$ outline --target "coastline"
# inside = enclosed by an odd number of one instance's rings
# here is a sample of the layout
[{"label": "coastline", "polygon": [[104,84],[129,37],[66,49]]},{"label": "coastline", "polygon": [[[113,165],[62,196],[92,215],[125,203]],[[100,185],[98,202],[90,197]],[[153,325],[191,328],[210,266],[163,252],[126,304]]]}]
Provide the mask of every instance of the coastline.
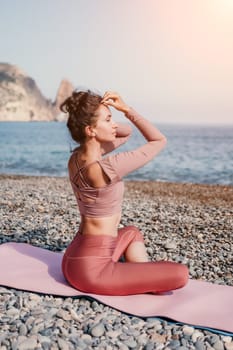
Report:
[{"label": "coastline", "polygon": [[[125,197],[122,214],[121,225],[136,225],[143,233],[149,257],[153,260],[171,260],[188,264],[191,278],[233,286],[232,266],[233,252],[232,234],[233,228],[233,186],[159,182],[153,181],[125,181]],[[175,325],[156,319],[142,319],[129,316],[93,301],[82,299],[60,298],[46,296],[0,287],[5,317],[2,329],[5,334],[5,346],[10,349],[19,335],[22,342],[28,337],[37,337],[37,342],[49,342],[49,348],[58,348],[58,338],[68,342],[72,350],[70,334],[75,333],[78,338],[76,349],[92,348],[94,342],[105,350],[104,344],[114,349],[114,347],[142,349],[144,342],[153,342],[157,348],[172,348],[172,340],[189,349],[194,349],[198,342],[203,345],[203,349],[215,339],[222,344],[222,349],[233,348],[233,339],[207,330],[197,330],[187,325]],[[75,199],[67,177],[48,177],[0,174],[0,200],[1,226],[0,243],[12,241],[25,242],[55,251],[64,251],[76,232],[79,222],[79,216]],[[91,329],[100,323],[104,324],[104,319],[111,320],[108,330],[99,337],[91,334]],[[21,307],[16,317],[8,311],[9,302],[12,306],[15,299],[15,306],[21,299]],[[32,329],[38,325],[37,317],[42,320],[39,324],[41,328],[33,335]],[[78,319],[74,320],[69,313],[71,309],[76,311]],[[117,326],[112,328],[116,337],[108,335],[112,324]],[[23,332],[22,322],[26,325]],[[53,309],[54,315],[48,312]]]},{"label": "coastline", "polygon": [[[125,184],[126,190],[131,193],[134,191],[140,191],[144,194],[150,196],[154,196],[158,195],[166,198],[175,196],[177,200],[181,200],[196,201],[202,203],[217,204],[221,205],[223,204],[232,206],[233,200],[233,185],[213,184],[192,183],[188,182],[173,182],[150,180],[145,180],[141,181],[137,180],[125,180]],[[69,183],[68,177],[44,176],[40,176],[8,174],[0,174],[0,181],[5,180],[32,180],[39,181],[45,179],[49,180],[54,179],[64,181]]]}]

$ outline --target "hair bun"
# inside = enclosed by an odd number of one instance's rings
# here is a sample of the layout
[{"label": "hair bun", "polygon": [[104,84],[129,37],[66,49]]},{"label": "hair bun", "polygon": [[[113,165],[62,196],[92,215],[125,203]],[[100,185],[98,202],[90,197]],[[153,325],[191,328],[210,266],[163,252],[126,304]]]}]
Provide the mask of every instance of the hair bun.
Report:
[{"label": "hair bun", "polygon": [[60,106],[60,110],[65,113],[75,113],[79,107],[80,105],[84,105],[87,101],[90,95],[92,94],[90,90],[86,90],[88,91],[73,91],[72,95],[67,98]]}]

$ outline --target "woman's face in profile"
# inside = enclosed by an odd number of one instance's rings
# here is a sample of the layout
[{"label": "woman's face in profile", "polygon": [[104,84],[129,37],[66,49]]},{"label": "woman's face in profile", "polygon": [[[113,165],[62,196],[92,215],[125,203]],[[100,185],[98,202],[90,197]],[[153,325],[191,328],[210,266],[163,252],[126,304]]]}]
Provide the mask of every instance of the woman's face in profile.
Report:
[{"label": "woman's face in profile", "polygon": [[93,130],[96,134],[96,139],[100,141],[101,142],[112,141],[116,138],[117,124],[113,121],[110,109],[102,104],[101,104],[97,110],[96,112],[98,116],[97,120],[96,125]]}]

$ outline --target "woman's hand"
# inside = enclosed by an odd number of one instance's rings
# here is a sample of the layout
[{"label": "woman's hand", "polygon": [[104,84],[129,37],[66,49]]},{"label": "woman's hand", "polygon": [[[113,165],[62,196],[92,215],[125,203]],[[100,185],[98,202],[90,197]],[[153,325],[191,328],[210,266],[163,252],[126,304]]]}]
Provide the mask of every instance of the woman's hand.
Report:
[{"label": "woman's hand", "polygon": [[100,102],[107,106],[111,106],[120,111],[124,113],[127,113],[130,109],[130,107],[126,104],[125,103],[122,99],[118,93],[114,92],[106,92],[103,97],[102,101]]}]

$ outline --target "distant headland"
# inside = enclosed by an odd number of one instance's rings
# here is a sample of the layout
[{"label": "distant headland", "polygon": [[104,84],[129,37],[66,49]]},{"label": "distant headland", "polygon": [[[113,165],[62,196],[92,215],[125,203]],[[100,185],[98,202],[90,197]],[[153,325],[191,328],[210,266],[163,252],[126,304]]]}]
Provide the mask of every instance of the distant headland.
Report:
[{"label": "distant headland", "polygon": [[55,101],[52,101],[43,96],[34,79],[30,77],[17,66],[6,63],[0,63],[0,121],[60,121],[65,119],[65,116],[59,110],[59,105],[70,95],[74,88],[71,82],[66,79],[62,80],[58,89]]}]

